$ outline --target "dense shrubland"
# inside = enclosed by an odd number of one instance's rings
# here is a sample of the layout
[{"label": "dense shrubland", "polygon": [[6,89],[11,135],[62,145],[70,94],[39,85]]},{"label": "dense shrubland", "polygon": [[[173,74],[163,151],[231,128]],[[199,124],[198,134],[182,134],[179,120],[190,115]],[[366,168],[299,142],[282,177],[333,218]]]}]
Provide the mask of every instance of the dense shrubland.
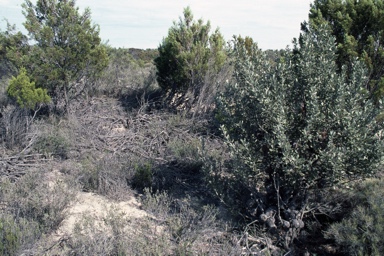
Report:
[{"label": "dense shrubland", "polygon": [[[50,1],[25,2],[24,7],[28,32],[38,43],[30,47],[26,37],[9,25],[7,31],[0,33],[0,153],[0,255],[11,255],[296,255],[380,255],[384,250],[381,243],[383,221],[382,180],[381,176],[382,142],[381,100],[376,91],[366,90],[380,84],[375,69],[349,57],[341,59],[340,35],[335,35],[334,25],[323,9],[345,4],[351,7],[351,1],[315,1],[311,10],[310,22],[302,24],[303,32],[294,42],[293,49],[261,51],[251,37],[235,37],[227,46],[218,29],[210,34],[210,22],[194,21],[190,8],[186,8],[179,22],[175,22],[157,50],[117,49],[101,44],[97,26],[91,23],[89,9],[80,15],[74,1]],[[70,233],[61,233],[61,225],[80,193],[93,193],[108,199],[114,206],[106,208],[101,222],[86,214],[78,219]],[[120,202],[127,202],[133,197],[137,198],[148,216],[130,219],[117,208]],[[57,73],[48,63],[35,63],[35,55],[49,62],[69,56],[68,61]],[[54,15],[69,15],[74,23],[64,29]],[[53,70],[52,76],[43,78],[47,69]],[[53,40],[56,36],[68,38],[62,42]],[[50,50],[46,49],[53,41],[59,43]],[[91,44],[80,48],[86,38]]]}]

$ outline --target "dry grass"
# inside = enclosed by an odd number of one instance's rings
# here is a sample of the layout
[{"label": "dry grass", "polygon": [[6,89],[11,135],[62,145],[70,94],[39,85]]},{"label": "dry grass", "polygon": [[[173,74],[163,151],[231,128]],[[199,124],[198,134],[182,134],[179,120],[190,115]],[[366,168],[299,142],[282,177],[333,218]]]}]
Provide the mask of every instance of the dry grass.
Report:
[{"label": "dry grass", "polygon": [[[178,104],[176,108],[164,108],[164,101],[159,98],[158,89],[154,80],[153,65],[149,64],[142,66],[129,62],[113,62],[106,75],[98,83],[97,88],[71,104],[67,117],[41,116],[26,130],[24,120],[12,117],[11,107],[6,108],[7,120],[0,125],[8,130],[0,146],[0,172],[3,181],[0,185],[0,224],[9,236],[7,254],[44,255],[255,255],[270,255],[277,250],[262,228],[256,225],[241,226],[232,219],[233,215],[239,216],[250,192],[241,188],[242,184],[236,183],[228,169],[242,168],[230,162],[230,155],[213,120],[214,96],[220,88],[215,85],[217,78],[214,74],[208,75],[200,95],[188,107]],[[225,67],[220,75],[221,83],[228,78],[230,67]],[[10,133],[8,128],[15,126],[14,135]]]},{"label": "dry grass", "polygon": [[[29,145],[25,152],[36,157],[33,168],[37,171],[21,167],[23,177],[5,182],[6,186],[2,186],[1,196],[7,203],[2,216],[5,222],[19,219],[17,229],[25,229],[20,233],[15,233],[18,242],[13,251],[35,255],[180,255],[213,255],[234,254],[241,251],[239,245],[219,217],[216,207],[207,205],[212,201],[202,178],[201,144],[204,140],[206,149],[217,148],[218,144],[211,144],[210,131],[204,120],[166,110],[157,110],[147,97],[149,91],[125,90],[125,99],[137,100],[134,102],[122,102],[122,98],[116,98],[103,96],[80,99],[72,104],[67,117],[61,119],[53,116],[36,121],[32,126]],[[137,187],[141,192],[148,186],[153,188],[153,193],[146,192],[141,205],[135,202],[136,193],[131,186]],[[29,232],[35,224],[39,226],[39,234]],[[21,163],[20,159],[27,159],[24,154],[14,158],[16,163]],[[139,92],[146,95],[128,96],[126,94]],[[5,149],[9,158],[15,157],[11,151]],[[45,183],[37,184],[42,179]]]}]

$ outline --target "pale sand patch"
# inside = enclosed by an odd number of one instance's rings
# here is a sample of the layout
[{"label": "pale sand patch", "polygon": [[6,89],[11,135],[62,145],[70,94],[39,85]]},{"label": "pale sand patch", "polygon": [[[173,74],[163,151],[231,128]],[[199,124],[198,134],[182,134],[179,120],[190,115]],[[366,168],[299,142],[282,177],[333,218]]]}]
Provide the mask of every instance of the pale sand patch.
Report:
[{"label": "pale sand patch", "polygon": [[59,228],[57,232],[57,236],[71,235],[76,224],[79,221],[84,217],[90,218],[101,227],[103,226],[103,221],[111,210],[115,213],[119,213],[123,218],[133,219],[142,218],[149,215],[144,211],[139,209],[140,205],[137,201],[135,197],[132,196],[128,201],[118,202],[113,202],[99,195],[93,193],[83,192],[79,192],[76,198],[76,202],[71,206],[67,209],[66,217]]},{"label": "pale sand patch", "polygon": [[[101,234],[108,236],[113,235],[112,231],[113,225],[117,225],[121,232],[124,232],[127,236],[140,234],[144,233],[145,235],[152,234],[158,235],[162,234],[163,226],[156,224],[156,218],[144,211],[140,209],[140,204],[134,195],[126,195],[127,200],[121,201],[114,201],[100,195],[93,193],[80,191],[75,187],[71,186],[66,188],[73,190],[75,197],[70,205],[64,211],[64,219],[57,230],[50,234],[46,239],[47,250],[54,256],[57,249],[57,255],[60,255],[64,249],[62,242],[67,240],[80,234],[90,237]],[[65,186],[65,176],[59,170],[55,169],[50,172],[46,173],[43,180],[53,192],[56,185]]]}]

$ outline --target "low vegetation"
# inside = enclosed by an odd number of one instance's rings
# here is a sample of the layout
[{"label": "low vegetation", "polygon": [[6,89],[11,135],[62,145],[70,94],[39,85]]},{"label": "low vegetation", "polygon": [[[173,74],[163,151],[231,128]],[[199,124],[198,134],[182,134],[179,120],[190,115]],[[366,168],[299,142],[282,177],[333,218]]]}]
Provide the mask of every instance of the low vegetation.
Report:
[{"label": "low vegetation", "polygon": [[[382,255],[384,251],[381,241],[383,234],[382,126],[380,97],[366,86],[379,81],[371,75],[372,69],[356,60],[341,64],[339,39],[325,19],[320,21],[321,15],[303,26],[303,33],[294,42],[293,49],[262,51],[250,37],[235,37],[227,47],[219,31],[209,34],[211,24],[193,20],[191,9],[186,8],[179,22],[173,24],[158,50],[116,49],[100,44],[97,26],[91,25],[89,9],[80,15],[74,1],[50,1],[25,2],[26,27],[37,45],[28,45],[28,39],[9,25],[6,33],[0,32],[0,72],[0,255]],[[45,61],[69,55],[69,64],[46,79],[42,76],[51,66],[30,61],[39,54]],[[49,31],[68,38],[54,47],[54,52],[45,51],[52,37]],[[69,43],[77,37],[81,46],[84,38],[90,39],[92,44],[80,49]],[[60,19],[49,19],[66,14],[74,23],[70,26],[61,26]],[[312,19],[321,11],[323,1],[316,1],[311,10]],[[76,62],[75,54],[85,54],[80,61]],[[85,19],[85,23],[77,24],[78,19]]]},{"label": "low vegetation", "polygon": [[383,180],[373,179],[358,185],[350,196],[353,203],[352,207],[352,211],[346,214],[345,218],[341,222],[332,224],[326,232],[326,236],[335,240],[337,244],[341,246],[343,253],[351,255],[381,255],[384,250],[382,241],[384,222]]}]

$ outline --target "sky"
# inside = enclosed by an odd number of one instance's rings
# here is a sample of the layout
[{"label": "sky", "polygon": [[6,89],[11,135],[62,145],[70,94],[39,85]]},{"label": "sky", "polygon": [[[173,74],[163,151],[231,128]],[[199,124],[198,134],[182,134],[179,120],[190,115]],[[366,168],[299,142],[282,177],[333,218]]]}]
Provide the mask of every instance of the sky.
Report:
[{"label": "sky", "polygon": [[[300,35],[300,23],[308,19],[308,16],[311,0],[191,0],[187,1],[173,0],[77,0],[76,4],[81,12],[88,6],[91,10],[91,20],[100,26],[100,38],[112,47],[148,49],[146,48],[157,48],[167,34],[174,21],[178,21],[185,7],[189,5],[196,20],[201,18],[205,21],[210,20],[213,31],[218,27],[228,42],[234,35],[249,36],[264,50],[271,49],[281,49],[291,46],[292,39]],[[0,30],[5,31],[5,18],[12,24],[16,25],[17,29],[26,33],[22,25],[26,18],[22,14],[22,6],[23,0],[0,0]]]}]

